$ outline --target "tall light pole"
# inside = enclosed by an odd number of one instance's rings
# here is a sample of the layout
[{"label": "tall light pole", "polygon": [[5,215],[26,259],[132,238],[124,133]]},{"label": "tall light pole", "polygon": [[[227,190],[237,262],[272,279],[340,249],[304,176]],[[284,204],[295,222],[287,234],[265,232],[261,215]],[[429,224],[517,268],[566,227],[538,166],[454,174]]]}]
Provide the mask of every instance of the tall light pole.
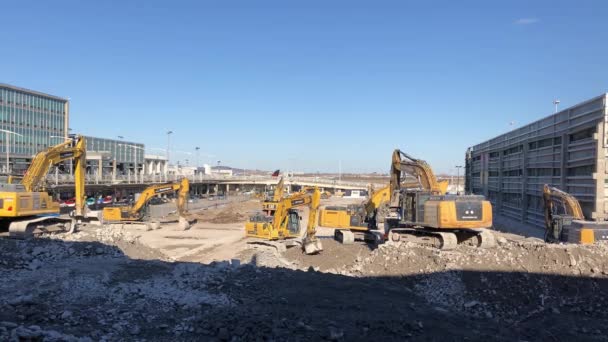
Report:
[{"label": "tall light pole", "polygon": [[10,159],[9,155],[10,151],[10,134],[13,134],[22,137],[24,136],[22,135],[12,131],[1,129],[0,130],[0,131],[5,133],[6,139],[6,171],[7,175],[10,174]]},{"label": "tall light pole", "polygon": [[456,166],[455,166],[457,170],[457,179],[456,184],[457,182],[456,186],[457,194],[458,195],[460,194],[459,187],[459,179],[460,181],[459,174],[460,169],[464,166],[458,165]]},{"label": "tall light pole", "polygon": [[560,100],[559,99],[555,99],[553,102],[553,103],[555,107],[555,113],[557,113],[558,109],[558,105],[560,104]]},{"label": "tall light pole", "polygon": [[173,131],[169,130],[168,132],[167,130],[167,153],[166,151],[167,157],[167,162],[169,165],[170,161],[170,137],[172,133],[173,135]]},{"label": "tall light pole", "polygon": [[197,172],[198,170],[199,165],[200,147],[195,147],[196,155],[196,162]]}]

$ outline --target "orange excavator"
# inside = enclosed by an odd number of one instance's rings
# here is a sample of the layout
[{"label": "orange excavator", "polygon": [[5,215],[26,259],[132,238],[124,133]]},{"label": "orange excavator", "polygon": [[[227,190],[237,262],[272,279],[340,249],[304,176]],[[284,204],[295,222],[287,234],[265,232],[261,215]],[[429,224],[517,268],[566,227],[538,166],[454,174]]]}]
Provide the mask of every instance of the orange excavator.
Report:
[{"label": "orange excavator", "polygon": [[[388,239],[394,242],[401,241],[411,241],[417,243],[428,244],[443,249],[454,249],[458,244],[466,241],[480,247],[487,248],[495,246],[494,236],[489,230],[492,226],[492,206],[483,196],[471,195],[447,195],[447,181],[439,182],[428,163],[423,160],[417,159],[397,149],[392,153],[390,188],[390,196],[388,212],[384,218],[385,232]],[[408,177],[414,181],[405,181]]]},{"label": "orange excavator", "polygon": [[554,243],[565,242],[585,244],[591,244],[599,240],[608,240],[608,221],[590,221],[586,220],[579,202],[574,196],[559,189],[545,184],[543,188],[543,196],[545,223],[545,241]]}]

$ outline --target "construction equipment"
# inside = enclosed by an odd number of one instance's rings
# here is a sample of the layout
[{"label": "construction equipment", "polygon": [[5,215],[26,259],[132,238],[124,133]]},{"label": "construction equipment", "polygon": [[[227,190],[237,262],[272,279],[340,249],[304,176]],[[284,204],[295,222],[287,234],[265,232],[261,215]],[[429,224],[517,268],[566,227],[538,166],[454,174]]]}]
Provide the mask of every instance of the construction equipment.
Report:
[{"label": "construction equipment", "polygon": [[[102,223],[139,223],[143,222],[146,215],[146,210],[148,202],[153,198],[161,195],[176,192],[178,193],[177,200],[177,211],[179,218],[178,224],[181,229],[187,229],[190,225],[190,221],[187,217],[187,212],[186,208],[189,192],[189,182],[187,178],[183,178],[181,181],[177,182],[162,184],[152,185],[148,187],[142,192],[137,200],[133,205],[127,206],[113,206],[103,208],[102,215]],[[157,222],[150,222],[146,225],[150,228],[157,228]]]},{"label": "construction equipment", "polygon": [[352,204],[345,206],[328,206],[321,210],[319,216],[319,226],[335,228],[334,233],[334,238],[338,241],[344,244],[353,244],[356,238],[375,243],[382,239],[382,234],[374,232],[377,228],[377,217],[383,217],[377,215],[377,209],[389,200],[390,190],[390,186],[386,186],[376,191],[371,187],[369,198],[365,201],[359,204]]},{"label": "construction equipment", "polygon": [[271,207],[273,203],[276,203],[283,197],[284,193],[284,180],[282,176],[272,191],[270,190],[264,192],[260,195],[258,197],[262,200],[263,206],[264,208],[268,203]]},{"label": "construction equipment", "polygon": [[[9,225],[9,236],[20,238],[28,237],[38,233],[48,232],[53,228],[61,228],[72,232],[76,227],[77,223],[88,217],[85,196],[86,140],[81,136],[76,136],[67,141],[51,147],[44,151],[37,153],[19,184],[0,184],[0,219]],[[54,201],[46,191],[46,186],[45,182],[48,171],[51,166],[70,159],[75,161],[74,175],[75,179],[75,207],[70,218],[60,217],[60,204]],[[15,180],[11,176],[10,183]]]},{"label": "construction equipment", "polygon": [[[320,201],[320,192],[316,189],[312,194],[297,192],[286,198],[281,198],[277,201],[265,201],[263,207],[264,213],[253,215],[245,225],[246,236],[252,238],[258,238],[266,243],[274,241],[280,241],[280,244],[270,244],[284,251],[286,245],[292,244],[301,243],[304,249],[307,254],[315,254],[322,251],[322,245],[320,241],[316,236],[316,225],[317,213]],[[309,216],[305,235],[302,237],[300,224],[301,218],[295,207],[309,206]],[[281,192],[281,190],[275,190],[275,195],[277,191]]]},{"label": "construction equipment", "polygon": [[565,242],[585,244],[592,244],[596,241],[601,240],[608,240],[608,221],[590,221],[586,220],[579,202],[574,196],[559,189],[545,184],[543,188],[543,198],[545,222],[545,241],[554,243]]},{"label": "construction equipment", "polygon": [[[438,182],[429,164],[422,160],[416,159],[397,149],[392,154],[390,189],[390,201],[388,213],[385,217],[385,232],[389,240],[396,242],[405,240],[434,246],[443,249],[453,249],[460,243],[467,242],[483,248],[495,246],[494,236],[488,229],[492,227],[492,206],[483,196],[469,195],[446,195],[447,182]],[[416,180],[418,184],[417,188],[403,187],[409,183],[401,181],[408,176]]]},{"label": "construction equipment", "polygon": [[[302,186],[301,192],[304,192],[311,193],[315,191],[316,187],[312,186],[304,186],[303,188]],[[332,196],[331,192],[327,191],[322,191],[321,194],[321,199],[328,199]]]}]

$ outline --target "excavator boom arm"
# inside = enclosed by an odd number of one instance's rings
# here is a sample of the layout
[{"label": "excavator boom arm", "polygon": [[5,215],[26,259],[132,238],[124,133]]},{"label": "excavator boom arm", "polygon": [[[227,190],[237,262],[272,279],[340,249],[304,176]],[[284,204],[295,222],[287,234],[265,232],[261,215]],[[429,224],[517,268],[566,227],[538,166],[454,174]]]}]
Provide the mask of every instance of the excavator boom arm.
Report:
[{"label": "excavator boom arm", "polygon": [[378,207],[389,200],[391,187],[390,185],[382,188],[378,190],[371,190],[370,193],[369,198],[364,205],[366,213],[369,217]]},{"label": "excavator boom arm", "polygon": [[189,183],[186,177],[178,183],[170,183],[150,186],[143,191],[138,199],[131,209],[131,213],[136,213],[140,211],[153,197],[168,193],[179,191],[177,202],[178,214],[179,212],[181,216],[185,211],[186,204],[189,191]]},{"label": "excavator boom arm", "polygon": [[320,191],[316,187],[311,197],[311,202],[307,226],[306,233],[306,237],[309,239],[314,239],[316,236],[316,230],[317,216],[320,203],[321,195]]},{"label": "excavator boom arm", "polygon": [[86,145],[86,140],[82,135],[70,140],[51,147],[44,151],[39,152],[33,159],[23,178],[21,179],[21,183],[28,192],[34,192],[43,191],[44,181],[50,167],[66,160],[74,159],[75,163],[75,169],[74,173],[75,179],[75,216],[83,216],[86,208],[85,195]]},{"label": "excavator boom arm", "polygon": [[579,202],[574,196],[559,189],[545,184],[543,188],[543,196],[545,216],[545,222],[546,226],[550,226],[554,214],[557,208],[556,207],[559,203],[562,207],[564,214],[568,215],[577,220],[584,220],[583,212]]},{"label": "excavator boom arm", "polygon": [[275,202],[277,202],[282,198],[284,191],[284,181],[283,177],[281,177],[274,190],[273,199],[271,199]]},{"label": "excavator boom arm", "polygon": [[393,153],[392,157],[390,186],[391,194],[400,189],[402,181],[401,176],[403,171],[404,172],[416,178],[424,190],[439,194],[446,194],[448,182],[446,181],[439,182],[430,166],[426,161],[414,158],[400,150],[396,149]]}]

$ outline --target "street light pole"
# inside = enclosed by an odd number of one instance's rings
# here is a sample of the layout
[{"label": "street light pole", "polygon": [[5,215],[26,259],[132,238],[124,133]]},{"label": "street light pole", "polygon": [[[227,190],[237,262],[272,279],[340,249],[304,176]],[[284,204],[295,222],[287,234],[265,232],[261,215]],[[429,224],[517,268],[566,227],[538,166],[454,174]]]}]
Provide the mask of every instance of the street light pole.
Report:
[{"label": "street light pole", "polygon": [[168,132],[167,130],[167,152],[166,150],[167,157],[167,162],[169,165],[170,161],[170,137],[172,133],[173,135],[173,131],[169,130]]},{"label": "street light pole", "polygon": [[198,168],[200,165],[199,166],[200,147],[195,147],[196,155],[196,164],[197,170],[198,172]]},{"label": "street light pole", "polygon": [[0,131],[4,132],[6,137],[6,172],[8,176],[10,173],[10,155],[9,157],[10,151],[10,134],[12,134],[23,137],[22,136],[22,135],[12,131],[1,129],[0,130]]},{"label": "street light pole", "polygon": [[558,105],[560,104],[560,100],[556,99],[553,102],[553,103],[555,107],[555,113],[557,113],[558,109]]},{"label": "street light pole", "polygon": [[459,165],[455,166],[457,170],[457,177],[456,192],[458,196],[460,194],[459,187],[459,179],[460,181],[459,174],[460,168],[464,167],[462,166]]}]

